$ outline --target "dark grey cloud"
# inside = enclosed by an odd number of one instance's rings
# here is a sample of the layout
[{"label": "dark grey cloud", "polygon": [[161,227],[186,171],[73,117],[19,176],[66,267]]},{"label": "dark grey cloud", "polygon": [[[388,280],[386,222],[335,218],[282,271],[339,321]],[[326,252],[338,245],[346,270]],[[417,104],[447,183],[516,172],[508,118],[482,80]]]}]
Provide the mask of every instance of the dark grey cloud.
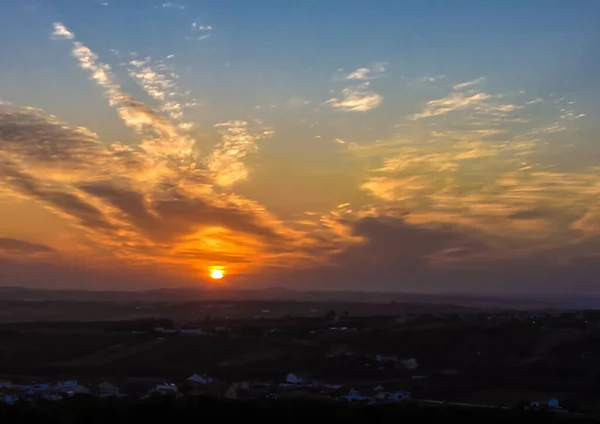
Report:
[{"label": "dark grey cloud", "polygon": [[79,184],[80,189],[105,201],[125,214],[131,224],[155,241],[160,242],[168,242],[202,227],[219,226],[235,231],[260,237],[274,242],[282,238],[272,229],[258,222],[255,215],[232,207],[228,208],[211,205],[208,201],[198,198],[189,198],[173,190],[169,200],[162,200],[151,202],[147,202],[142,194],[130,189],[118,187],[109,182]]},{"label": "dark grey cloud", "polygon": [[0,107],[0,146],[1,150],[14,153],[27,158],[42,162],[57,164],[68,162],[70,167],[79,166],[88,166],[97,164],[97,160],[108,155],[104,146],[100,143],[95,135],[84,130],[70,127],[54,119],[46,117],[31,109],[19,110],[4,107]]},{"label": "dark grey cloud", "polygon": [[43,244],[33,243],[17,239],[0,237],[0,250],[4,250],[9,252],[20,253],[50,253],[55,252],[55,249],[49,246]]},{"label": "dark grey cloud", "polygon": [[[600,256],[591,256],[584,253],[595,250],[600,252],[600,237],[588,242],[581,250],[582,254],[574,257],[573,246],[567,245],[553,249],[534,253],[506,256],[505,246],[500,253],[489,245],[476,233],[450,226],[429,228],[410,225],[400,218],[371,217],[352,222],[345,222],[355,234],[364,238],[364,243],[353,246],[322,264],[298,270],[277,270],[256,282],[267,286],[284,284],[288,287],[317,289],[416,292],[463,292],[501,294],[549,294],[562,293],[576,295],[583,293],[600,293]],[[432,258],[447,258],[450,263],[435,262]]]},{"label": "dark grey cloud", "polygon": [[532,219],[547,218],[553,216],[552,211],[548,210],[540,209],[525,209],[527,210],[522,210],[514,213],[509,216],[509,219],[523,220]]},{"label": "dark grey cloud", "polygon": [[95,207],[79,197],[75,194],[46,187],[42,181],[20,170],[13,164],[7,161],[0,161],[0,177],[4,178],[5,182],[14,189],[26,196],[40,200],[50,205],[59,211],[78,219],[83,226],[95,229],[113,229],[114,227],[107,221],[102,212]]}]

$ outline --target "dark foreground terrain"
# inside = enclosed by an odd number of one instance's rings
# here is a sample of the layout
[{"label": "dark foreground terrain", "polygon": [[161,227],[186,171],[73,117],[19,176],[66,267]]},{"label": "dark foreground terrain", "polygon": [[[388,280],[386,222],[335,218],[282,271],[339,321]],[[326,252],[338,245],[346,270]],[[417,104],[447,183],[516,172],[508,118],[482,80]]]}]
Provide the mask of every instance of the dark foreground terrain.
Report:
[{"label": "dark foreground terrain", "polygon": [[395,303],[367,304],[344,302],[236,301],[139,303],[107,302],[96,304],[80,301],[20,302],[11,300],[3,303],[12,311],[36,311],[41,318],[54,311],[62,317],[78,317],[96,311],[123,311],[112,320],[76,319],[5,320],[0,326],[0,404],[17,407],[22,402],[58,411],[75,394],[85,394],[94,399],[91,408],[113,396],[118,411],[122,402],[135,402],[159,395],[168,395],[182,402],[190,395],[209,395],[217,399],[239,402],[246,408],[263,408],[265,401],[320,401],[332,406],[315,406],[335,415],[348,413],[338,405],[356,403],[378,407],[377,411],[413,411],[409,408],[434,408],[432,414],[444,414],[434,406],[494,409],[505,415],[519,408],[559,417],[585,414],[588,418],[600,412],[600,315],[599,311],[506,310]]},{"label": "dark foreground terrain", "polygon": [[353,406],[305,401],[252,401],[236,402],[202,398],[190,398],[178,401],[157,398],[149,401],[126,401],[83,399],[74,398],[62,403],[48,403],[34,407],[24,404],[5,406],[0,405],[0,423],[70,423],[159,423],[174,422],[178,423],[255,422],[307,422],[317,419],[321,422],[365,422],[440,423],[455,422],[463,424],[476,423],[581,423],[596,422],[594,418],[582,416],[558,415],[542,411],[464,409],[453,407],[425,407],[413,404],[374,406]]}]

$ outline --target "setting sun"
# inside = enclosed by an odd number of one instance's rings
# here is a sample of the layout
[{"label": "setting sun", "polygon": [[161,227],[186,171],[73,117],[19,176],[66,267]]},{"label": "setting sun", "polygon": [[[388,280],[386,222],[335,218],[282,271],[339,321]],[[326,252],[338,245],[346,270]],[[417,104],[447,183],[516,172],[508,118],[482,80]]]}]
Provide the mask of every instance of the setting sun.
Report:
[{"label": "setting sun", "polygon": [[222,279],[224,276],[224,271],[221,269],[212,269],[210,272],[210,277],[213,279]]}]

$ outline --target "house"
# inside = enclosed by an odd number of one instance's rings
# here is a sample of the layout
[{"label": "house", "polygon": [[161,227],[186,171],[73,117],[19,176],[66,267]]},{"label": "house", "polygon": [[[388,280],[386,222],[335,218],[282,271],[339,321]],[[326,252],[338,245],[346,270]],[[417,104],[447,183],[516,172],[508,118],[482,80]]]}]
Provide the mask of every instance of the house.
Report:
[{"label": "house", "polygon": [[300,373],[289,373],[286,377],[286,382],[290,384],[304,384],[308,382],[310,377],[306,374]]},{"label": "house", "polygon": [[358,391],[354,389],[351,389],[348,395],[344,396],[342,396],[342,399],[344,399],[350,402],[360,402],[369,400],[369,397],[363,395]]},{"label": "house", "polygon": [[212,382],[213,380],[212,378],[205,375],[203,376],[202,376],[195,373],[194,374],[186,379],[187,382],[198,384],[208,384]]},{"label": "house", "polygon": [[405,390],[398,390],[390,394],[389,399],[395,401],[402,401],[407,400],[411,398],[411,393]]},{"label": "house", "polygon": [[375,356],[375,360],[379,362],[397,362],[398,360],[398,356],[394,355],[390,355],[378,354],[376,355]]},{"label": "house", "polygon": [[559,404],[559,401],[555,398],[553,398],[548,401],[548,407],[554,409],[559,409],[561,408]]},{"label": "house", "polygon": [[412,370],[417,369],[419,366],[418,361],[414,358],[404,358],[406,359],[402,359],[400,362],[404,367],[404,368]]},{"label": "house", "polygon": [[119,387],[107,381],[98,384],[96,387],[97,392],[99,396],[104,397],[113,396],[117,396],[121,393]]},{"label": "house", "polygon": [[49,401],[59,401],[63,400],[63,396],[60,395],[55,393],[49,393],[45,392],[40,395],[40,398]]},{"label": "house", "polygon": [[12,404],[16,403],[19,399],[20,398],[16,395],[2,395],[4,396],[0,396],[0,401],[3,403],[8,404]]},{"label": "house", "polygon": [[159,384],[153,389],[150,390],[151,394],[152,393],[163,395],[178,395],[179,393],[177,386],[174,384],[164,382],[166,383]]},{"label": "house", "polygon": [[389,399],[390,393],[382,390],[377,392],[374,397],[374,400],[377,401],[381,402],[382,401],[386,401]]},{"label": "house", "polygon": [[39,392],[43,392],[48,391],[52,389],[52,384],[48,383],[39,383],[34,386],[34,390]]},{"label": "house", "polygon": [[60,393],[64,393],[68,395],[68,396],[72,396],[76,394],[89,394],[91,390],[79,384],[77,380],[67,380],[60,382],[60,381],[51,388],[54,391]]},{"label": "house", "polygon": [[237,399],[238,397],[238,388],[233,384],[231,385],[230,385],[228,389],[223,393],[223,397],[227,399]]}]

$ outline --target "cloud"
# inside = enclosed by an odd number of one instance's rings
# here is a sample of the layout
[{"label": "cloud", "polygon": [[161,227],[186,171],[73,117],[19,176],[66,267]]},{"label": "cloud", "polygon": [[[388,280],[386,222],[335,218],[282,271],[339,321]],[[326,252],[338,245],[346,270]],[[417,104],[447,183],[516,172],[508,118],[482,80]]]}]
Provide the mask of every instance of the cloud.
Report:
[{"label": "cloud", "polygon": [[[129,66],[128,70],[129,74],[148,95],[159,102],[161,111],[165,113],[174,120],[181,120],[184,114],[184,110],[196,106],[197,102],[179,89],[176,82],[180,77],[175,71],[172,65],[167,63],[163,60],[153,61],[149,57],[144,60],[135,59],[129,62]],[[185,123],[181,122],[179,128],[186,127]],[[169,55],[166,59],[172,59],[174,55]]]},{"label": "cloud", "polygon": [[169,2],[166,3],[164,3],[160,6],[163,8],[166,8],[182,10],[186,8],[183,5],[175,3]]},{"label": "cloud", "polygon": [[245,121],[233,121],[217,124],[216,127],[221,130],[221,139],[212,153],[207,159],[207,167],[209,171],[213,173],[216,184],[226,187],[231,186],[247,178],[248,172],[246,166],[242,160],[249,154],[257,151],[257,142],[263,138],[272,135],[272,131],[268,130],[264,130],[259,133],[251,133],[248,129],[248,123]]},{"label": "cloud", "polygon": [[427,76],[421,77],[417,79],[417,82],[424,83],[433,83],[444,80],[448,77],[447,76],[442,74],[443,75]]},{"label": "cloud", "polygon": [[443,115],[455,111],[483,104],[487,100],[491,98],[491,96],[485,93],[478,93],[471,95],[465,95],[461,93],[453,93],[448,96],[443,98],[427,102],[426,106],[422,112],[411,115],[410,119],[415,120],[432,117]]},{"label": "cloud", "polygon": [[456,90],[462,90],[466,88],[473,87],[471,86],[477,85],[485,81],[487,79],[484,77],[480,77],[473,80],[455,84],[453,85],[453,89]]},{"label": "cloud", "polygon": [[54,23],[54,31],[52,35],[55,39],[72,39],[75,37],[74,36],[65,26],[60,23]]},{"label": "cloud", "polygon": [[387,63],[381,62],[381,63],[377,63],[370,68],[359,68],[346,76],[345,79],[350,80],[358,80],[363,81],[370,80],[376,78],[386,70]]},{"label": "cloud", "polygon": [[365,112],[376,108],[380,106],[384,97],[370,89],[370,80],[374,79],[380,76],[386,69],[387,64],[383,62],[375,64],[372,68],[360,68],[345,76],[342,80],[351,81],[362,81],[359,83],[348,86],[342,89],[338,97],[331,98],[325,102],[332,107],[339,110],[349,112]]},{"label": "cloud", "polygon": [[264,267],[284,267],[324,260],[347,243],[345,234],[337,234],[338,227],[316,221],[310,223],[281,222],[260,204],[232,192],[232,187],[249,176],[247,160],[257,149],[257,143],[272,134],[272,130],[258,122],[232,121],[215,125],[219,138],[212,150],[204,155],[194,145],[197,141],[182,130],[178,116],[165,104],[179,94],[170,69],[160,61],[145,59],[129,63],[129,73],[159,107],[154,108],[124,92],[110,66],[101,62],[98,56],[69,32],[72,52],[79,66],[90,74],[92,81],[102,88],[109,104],[116,108],[122,121],[134,131],[134,139],[128,144],[104,141],[87,128],[73,127],[37,109],[0,106],[0,185],[3,195],[33,200],[48,211],[65,218],[82,244],[70,248],[68,260],[77,261],[93,256],[100,266],[116,266],[124,261],[136,266],[150,263],[178,267],[188,273],[205,272],[214,260],[227,261],[229,275]]},{"label": "cloud", "polygon": [[21,240],[15,239],[10,238],[0,237],[0,250],[8,251],[14,253],[50,253],[55,252],[55,249],[43,244],[33,243]]},{"label": "cloud", "polygon": [[196,34],[201,33],[200,35],[185,36],[185,39],[190,40],[203,40],[208,38],[212,35],[209,32],[213,30],[213,25],[203,25],[196,21],[192,23],[191,28],[192,33]]},{"label": "cloud", "polygon": [[211,31],[213,30],[213,26],[211,25],[203,25],[198,22],[193,22],[192,25],[192,31]]},{"label": "cloud", "polygon": [[[204,128],[200,141],[183,115],[194,99],[178,86],[177,60],[135,57],[126,64],[129,75],[143,89],[144,102],[126,93],[115,72],[62,24],[56,24],[52,38],[66,40],[79,67],[86,71],[132,133],[126,144],[104,139],[89,129],[71,125],[40,110],[0,105],[0,189],[3,195],[35,202],[70,224],[78,244],[61,253],[0,238],[3,259],[11,251],[11,261],[0,259],[0,276],[26,283],[41,278],[38,270],[23,270],[26,257],[35,256],[36,266],[71,284],[93,273],[89,284],[100,284],[100,277],[126,283],[124,276],[150,284],[165,285],[153,272],[160,269],[160,278],[191,282],[212,266],[227,266],[229,275],[244,275],[248,284],[283,280],[290,284],[364,288],[368,284],[387,289],[444,289],[450,281],[454,287],[482,287],[499,275],[554,279],[552,273],[530,267],[561,261],[556,275],[566,276],[569,264],[578,263],[592,274],[600,239],[598,212],[600,173],[597,169],[562,170],[543,161],[545,149],[552,140],[561,140],[576,129],[582,114],[568,95],[533,102],[519,93],[488,93],[478,90],[475,81],[457,84],[447,95],[425,101],[415,114],[403,118],[395,135],[370,142],[333,138],[325,127],[318,130],[324,140],[333,140],[360,172],[353,192],[335,194],[329,207],[281,220],[261,204],[235,192],[246,189],[262,143],[274,130],[258,121],[237,119]],[[360,68],[338,80],[340,91],[327,102],[333,109],[362,113],[380,106],[383,98],[371,86],[386,69],[383,65]],[[196,24],[194,35],[208,35],[213,26]],[[297,97],[286,106],[301,107],[309,101]],[[421,81],[436,82],[438,76]]]},{"label": "cloud", "polygon": [[379,94],[373,91],[367,90],[362,87],[349,87],[342,89],[340,98],[336,97],[329,99],[326,103],[330,104],[332,107],[343,111],[352,112],[365,112],[376,108],[380,106],[384,98]]}]

